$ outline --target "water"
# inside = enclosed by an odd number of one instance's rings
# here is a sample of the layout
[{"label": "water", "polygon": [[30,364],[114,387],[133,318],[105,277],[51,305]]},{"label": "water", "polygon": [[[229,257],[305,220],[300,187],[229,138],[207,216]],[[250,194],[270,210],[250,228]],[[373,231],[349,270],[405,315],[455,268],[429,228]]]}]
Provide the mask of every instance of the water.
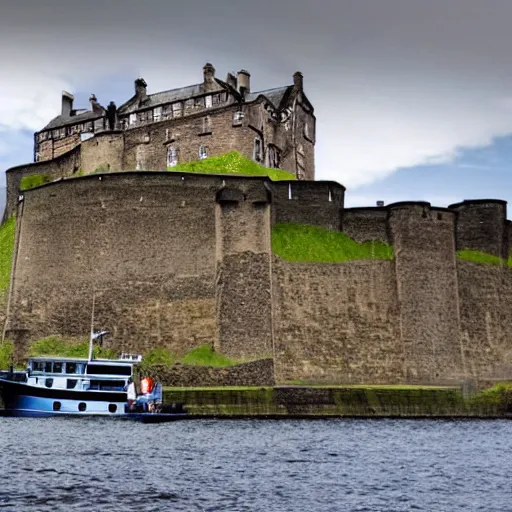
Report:
[{"label": "water", "polygon": [[104,419],[4,419],[0,420],[0,447],[2,451],[0,474],[0,510],[63,511],[87,510],[96,511],[305,511],[381,512],[402,511],[452,512],[457,511],[512,511],[512,421],[423,421],[403,420],[245,421],[209,420],[150,425]]}]

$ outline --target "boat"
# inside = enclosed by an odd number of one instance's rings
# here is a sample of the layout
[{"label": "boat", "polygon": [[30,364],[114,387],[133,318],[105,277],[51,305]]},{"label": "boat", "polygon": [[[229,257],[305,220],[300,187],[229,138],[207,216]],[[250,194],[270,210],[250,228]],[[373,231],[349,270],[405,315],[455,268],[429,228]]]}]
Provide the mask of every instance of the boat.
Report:
[{"label": "boat", "polygon": [[162,403],[162,385],[158,383],[137,396],[135,402],[129,405],[127,391],[129,383],[133,381],[134,368],[142,359],[141,355],[123,354],[117,359],[94,359],[93,354],[93,343],[95,339],[102,339],[109,331],[104,331],[90,334],[89,358],[44,357],[29,357],[26,371],[0,370],[0,392],[4,405],[1,416],[28,417],[70,416],[74,417],[95,416],[129,419],[134,421],[151,422],[173,421],[186,416],[186,411],[181,404],[171,404],[167,406]]}]

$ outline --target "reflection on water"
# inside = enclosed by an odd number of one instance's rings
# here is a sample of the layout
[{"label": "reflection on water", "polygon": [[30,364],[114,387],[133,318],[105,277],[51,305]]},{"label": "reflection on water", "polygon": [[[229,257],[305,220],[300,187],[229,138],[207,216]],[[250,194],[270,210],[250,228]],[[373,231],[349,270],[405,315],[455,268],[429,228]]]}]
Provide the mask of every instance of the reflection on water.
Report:
[{"label": "reflection on water", "polygon": [[512,422],[502,421],[327,420],[323,421],[258,421],[196,420],[157,425],[147,425],[104,419],[0,419],[0,445],[2,452],[0,475],[0,510],[63,511],[85,510],[100,511],[305,511],[426,511],[430,512],[445,511],[512,511],[512,460]]}]

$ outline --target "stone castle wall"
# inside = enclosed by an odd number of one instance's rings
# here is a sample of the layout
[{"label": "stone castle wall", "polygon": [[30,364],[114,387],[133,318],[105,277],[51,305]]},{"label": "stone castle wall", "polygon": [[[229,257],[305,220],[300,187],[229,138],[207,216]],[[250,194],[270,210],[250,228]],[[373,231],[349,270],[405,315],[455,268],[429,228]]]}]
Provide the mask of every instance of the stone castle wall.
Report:
[{"label": "stone castle wall", "polygon": [[[344,187],[331,182],[295,182],[290,185],[261,178],[159,172],[121,172],[67,179],[27,191],[17,206],[17,243],[6,332],[22,354],[28,341],[52,334],[82,336],[89,331],[93,291],[96,297],[95,326],[112,330],[111,345],[122,350],[143,351],[162,346],[179,354],[206,343],[235,359],[273,357],[277,382],[297,380],[332,383],[451,383],[474,377],[490,379],[512,375],[512,351],[509,347],[512,298],[512,271],[507,265],[485,266],[457,259],[456,250],[471,245],[467,219],[459,209],[432,208],[429,203],[396,203],[385,208],[343,210]],[[286,262],[271,253],[271,228],[273,223],[308,223],[336,231],[341,227],[356,241],[380,240],[394,245],[394,260],[362,260],[331,264]],[[493,207],[476,216],[496,228],[474,234],[475,247],[503,252],[508,249],[509,222],[504,220],[504,209]],[[111,134],[103,143],[106,152],[120,141]]]}]

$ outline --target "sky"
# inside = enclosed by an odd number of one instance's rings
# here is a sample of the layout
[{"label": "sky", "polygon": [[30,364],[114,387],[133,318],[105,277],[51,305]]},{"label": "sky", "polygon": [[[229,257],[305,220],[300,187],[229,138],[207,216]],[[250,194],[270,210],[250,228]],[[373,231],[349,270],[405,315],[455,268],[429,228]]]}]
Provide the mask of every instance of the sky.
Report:
[{"label": "sky", "polygon": [[512,2],[508,0],[363,0],[250,0],[189,0],[180,3],[167,0],[87,0],[1,0],[0,21],[0,186],[5,183],[4,169],[33,160],[33,134],[60,112],[61,91],[66,89],[75,95],[75,106],[87,108],[89,95],[94,92],[103,106],[114,100],[118,106],[133,95],[133,80],[144,76],[150,93],[201,82],[203,64],[212,61],[220,78],[244,68],[251,72],[251,90],[260,90],[290,84],[295,70],[304,73],[304,90],[314,107],[317,120],[316,179],[334,180],[347,187],[346,206],[372,206],[377,201],[425,200],[440,206],[471,198],[497,198],[512,201],[512,181],[509,176],[512,157],[512,35]]}]

